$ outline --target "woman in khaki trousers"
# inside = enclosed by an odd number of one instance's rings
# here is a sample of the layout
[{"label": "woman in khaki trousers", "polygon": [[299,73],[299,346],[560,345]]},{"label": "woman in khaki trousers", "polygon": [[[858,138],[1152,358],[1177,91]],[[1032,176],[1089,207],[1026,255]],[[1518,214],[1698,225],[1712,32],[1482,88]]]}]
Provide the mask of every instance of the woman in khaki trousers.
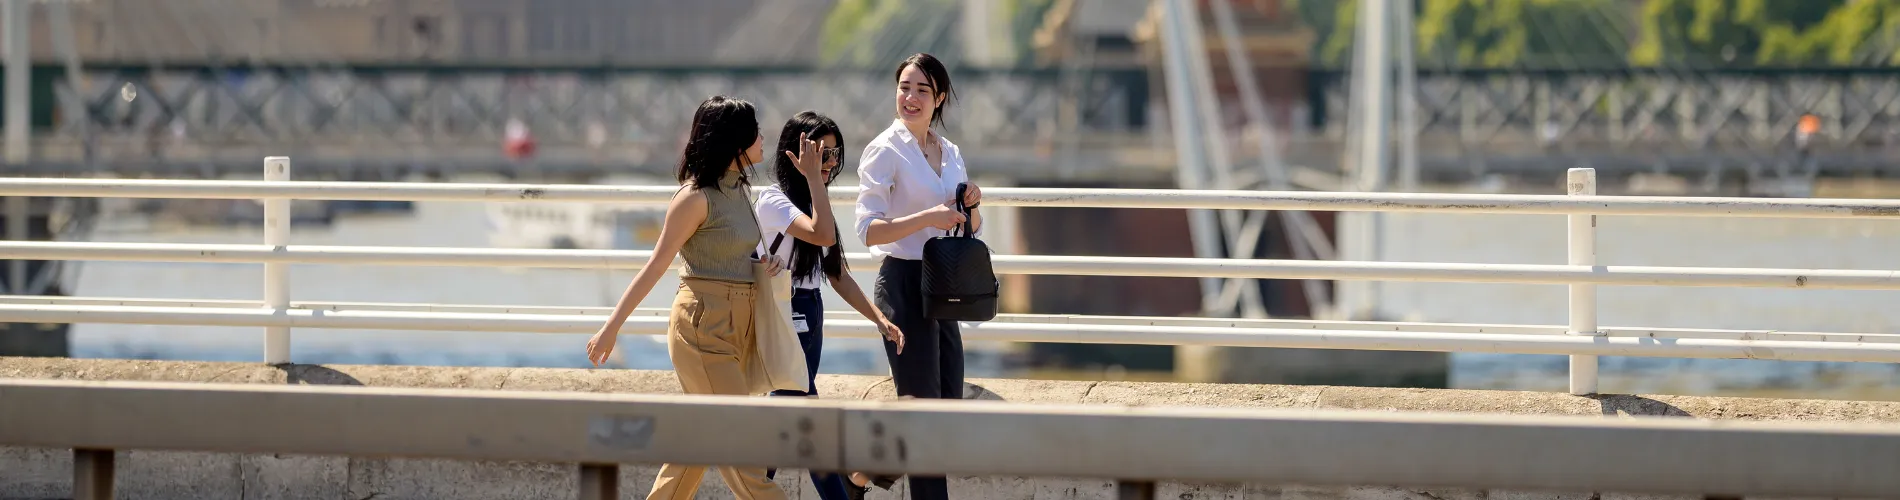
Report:
[{"label": "woman in khaki trousers", "polygon": [[[677,255],[685,261],[680,287],[669,318],[668,353],[686,394],[749,395],[751,388],[743,367],[758,352],[755,341],[753,255],[761,236],[750,201],[744,169],[761,161],[762,140],[754,107],[743,100],[715,96],[703,102],[695,114],[677,176],[683,186],[670,203],[654,253],[619,300],[609,320],[587,344],[589,359],[597,366],[606,361],[615,345],[621,325],[651,290]],[[764,468],[719,467],[719,473],[740,500],[783,499],[783,492],[766,478]],[[706,467],[665,464],[647,499],[692,499]],[[819,162],[819,147],[807,140],[793,162]]]}]

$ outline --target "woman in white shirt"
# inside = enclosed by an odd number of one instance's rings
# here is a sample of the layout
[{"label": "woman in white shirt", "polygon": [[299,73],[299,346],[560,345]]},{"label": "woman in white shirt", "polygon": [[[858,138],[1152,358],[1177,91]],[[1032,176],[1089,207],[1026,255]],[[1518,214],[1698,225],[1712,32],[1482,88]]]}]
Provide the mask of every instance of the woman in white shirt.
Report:
[{"label": "woman in white shirt", "polygon": [[[794,326],[804,353],[813,391],[809,393],[782,390],[771,393],[775,396],[817,396],[815,378],[820,363],[823,337],[824,309],[820,292],[821,279],[828,282],[849,305],[877,325],[883,337],[901,351],[904,341],[902,333],[866,297],[846,269],[839,230],[832,213],[827,188],[837,175],[842,152],[842,133],[834,121],[813,111],[802,111],[789,120],[782,130],[774,160],[776,184],[763,190],[754,206],[760,227],[762,254],[793,275],[793,294],[790,300]],[[835,473],[811,471],[812,483],[823,500],[845,500],[862,497],[868,477],[854,473],[849,490],[843,477]],[[775,476],[775,470],[768,470],[768,478]]]},{"label": "woman in white shirt", "polygon": [[[878,308],[904,332],[906,343],[884,342],[898,395],[927,399],[959,399],[963,398],[964,368],[961,333],[955,321],[927,319],[923,314],[921,250],[926,242],[965,222],[966,217],[954,208],[957,185],[970,182],[958,147],[932,130],[932,125],[941,125],[948,97],[954,95],[946,67],[932,55],[918,53],[899,63],[895,77],[896,120],[866,145],[858,169],[860,185],[856,211],[856,235],[882,260],[875,292]],[[949,498],[944,477],[910,477],[911,498],[925,500]],[[980,234],[983,219],[976,210],[982,195],[972,183],[965,194],[969,221]]]}]

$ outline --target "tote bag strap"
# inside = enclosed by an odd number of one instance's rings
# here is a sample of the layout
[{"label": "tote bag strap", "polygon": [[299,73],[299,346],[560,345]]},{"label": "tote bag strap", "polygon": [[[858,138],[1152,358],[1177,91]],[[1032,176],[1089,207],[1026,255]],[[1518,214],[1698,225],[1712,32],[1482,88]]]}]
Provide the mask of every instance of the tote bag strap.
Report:
[{"label": "tote bag strap", "polygon": [[[742,188],[741,193],[742,198],[746,200],[747,210],[747,214],[750,215],[753,223],[751,227],[758,228],[756,201],[751,197],[749,188]],[[756,248],[751,253],[750,258],[756,261],[763,257],[757,253]],[[775,253],[779,242],[776,239],[767,253]],[[780,233],[779,238],[782,239],[784,233]]]},{"label": "tote bag strap", "polygon": [[[775,255],[778,249],[781,245],[786,236],[786,232],[779,232],[775,237],[773,241],[768,247],[767,255]],[[751,198],[747,196],[748,205],[749,209],[753,211],[755,226],[757,226],[756,221],[756,206]],[[762,257],[755,250],[751,257],[756,260]]]}]

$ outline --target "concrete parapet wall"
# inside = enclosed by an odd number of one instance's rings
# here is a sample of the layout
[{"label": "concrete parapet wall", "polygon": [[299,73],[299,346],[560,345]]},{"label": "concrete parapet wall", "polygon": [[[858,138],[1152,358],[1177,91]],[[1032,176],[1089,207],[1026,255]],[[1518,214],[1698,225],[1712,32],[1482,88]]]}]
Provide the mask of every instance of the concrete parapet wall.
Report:
[{"label": "concrete parapet wall", "polygon": [[[1098,403],[1222,407],[1307,408],[1610,416],[1617,418],[1652,416],[1722,419],[1900,422],[1900,403],[1657,396],[1578,397],[1555,393],[1292,386],[1002,380],[975,380],[966,392],[968,397],[1028,403]],[[577,485],[573,465],[336,457],[121,451],[119,490],[122,499],[485,499],[574,498]],[[18,378],[335,385],[677,394],[679,387],[671,372],[658,371],[386,366],[335,366],[20,358],[0,358],[0,378]],[[1382,487],[1287,487],[1283,486],[1163,484],[1160,494],[1164,498],[1199,499],[1305,498],[1442,500],[1457,498],[1606,498],[1620,496],[1605,492],[1531,492],[1428,490]],[[0,499],[70,498],[71,458],[67,450],[0,447]],[[1109,480],[993,477],[953,479],[952,490],[958,498],[1005,499],[1114,498]],[[886,377],[824,376],[818,382],[824,397],[882,399],[894,398]],[[641,498],[652,481],[656,466],[623,467],[623,498]],[[800,471],[784,471],[778,481],[794,498],[815,499]],[[731,498],[721,482],[710,478],[702,487],[698,498]],[[872,498],[902,498],[887,492],[873,491]]]}]

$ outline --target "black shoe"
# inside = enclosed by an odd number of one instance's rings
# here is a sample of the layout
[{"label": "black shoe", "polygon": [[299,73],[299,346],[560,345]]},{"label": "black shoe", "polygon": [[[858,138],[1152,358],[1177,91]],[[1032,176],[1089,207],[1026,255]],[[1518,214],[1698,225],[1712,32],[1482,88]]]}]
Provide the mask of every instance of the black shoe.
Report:
[{"label": "black shoe", "polygon": [[847,499],[852,500],[864,500],[869,490],[869,486],[860,486],[853,484],[849,484],[847,481],[845,488]]}]

